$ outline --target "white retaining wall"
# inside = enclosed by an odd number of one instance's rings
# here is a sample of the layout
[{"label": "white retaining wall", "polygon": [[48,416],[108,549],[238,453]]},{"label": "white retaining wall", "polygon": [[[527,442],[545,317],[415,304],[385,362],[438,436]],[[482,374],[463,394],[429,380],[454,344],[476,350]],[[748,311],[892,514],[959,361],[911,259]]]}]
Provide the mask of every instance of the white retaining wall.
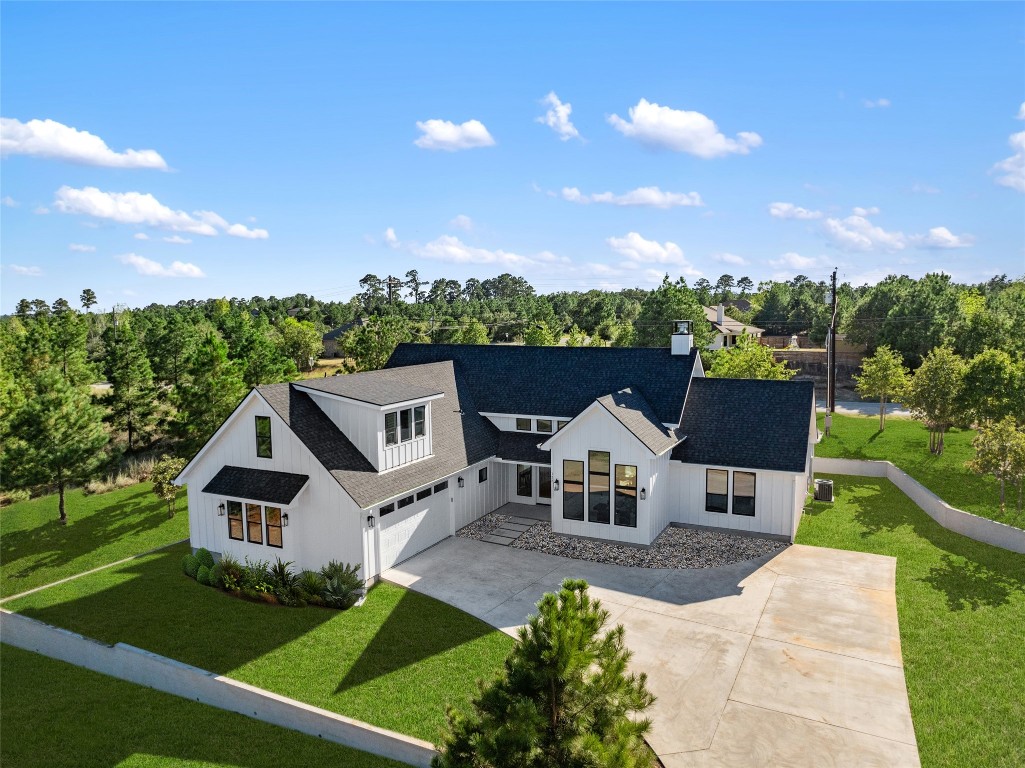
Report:
[{"label": "white retaining wall", "polygon": [[945,528],[975,540],[1025,555],[1025,530],[1017,528],[954,508],[945,502],[905,472],[888,461],[863,460],[815,457],[814,462],[814,471],[831,474],[877,477],[884,477],[890,480],[935,521]]},{"label": "white retaining wall", "polygon": [[432,745],[427,742],[358,721],[122,643],[111,646],[72,632],[5,610],[0,610],[0,641],[104,674],[253,718],[412,765],[426,768],[436,753]]}]

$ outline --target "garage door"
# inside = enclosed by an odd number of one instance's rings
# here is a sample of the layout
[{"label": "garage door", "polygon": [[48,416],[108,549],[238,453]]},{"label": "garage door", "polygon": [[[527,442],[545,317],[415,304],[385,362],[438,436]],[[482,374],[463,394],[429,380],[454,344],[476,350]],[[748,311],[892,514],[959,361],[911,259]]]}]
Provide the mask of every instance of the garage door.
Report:
[{"label": "garage door", "polygon": [[409,558],[436,543],[449,535],[450,525],[450,503],[448,493],[443,492],[380,517],[378,524],[381,566],[382,571]]}]

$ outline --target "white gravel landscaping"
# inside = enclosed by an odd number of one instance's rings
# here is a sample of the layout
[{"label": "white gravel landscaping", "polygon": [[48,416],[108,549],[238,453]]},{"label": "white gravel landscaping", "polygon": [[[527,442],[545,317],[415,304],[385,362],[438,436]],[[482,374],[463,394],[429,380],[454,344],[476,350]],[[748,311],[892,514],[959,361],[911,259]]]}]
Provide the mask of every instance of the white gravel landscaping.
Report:
[{"label": "white gravel landscaping", "polygon": [[462,537],[480,540],[493,532],[509,519],[508,516],[491,513],[480,518],[457,531],[456,535]]}]

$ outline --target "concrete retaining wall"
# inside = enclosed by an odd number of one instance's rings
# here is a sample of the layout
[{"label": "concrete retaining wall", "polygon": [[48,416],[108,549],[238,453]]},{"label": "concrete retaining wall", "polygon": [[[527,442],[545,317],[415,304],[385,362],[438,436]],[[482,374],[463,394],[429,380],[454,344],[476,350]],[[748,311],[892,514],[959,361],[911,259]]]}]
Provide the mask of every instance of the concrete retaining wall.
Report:
[{"label": "concrete retaining wall", "polygon": [[945,502],[905,472],[888,461],[861,460],[815,457],[814,462],[814,471],[823,473],[875,477],[884,477],[890,480],[935,521],[945,528],[978,541],[1019,553],[1025,554],[1025,530],[1017,528],[954,508]]},{"label": "concrete retaining wall", "polygon": [[111,646],[6,610],[0,610],[0,641],[108,675],[331,741],[415,766],[428,766],[436,753],[432,745],[427,742],[370,725],[122,643]]}]

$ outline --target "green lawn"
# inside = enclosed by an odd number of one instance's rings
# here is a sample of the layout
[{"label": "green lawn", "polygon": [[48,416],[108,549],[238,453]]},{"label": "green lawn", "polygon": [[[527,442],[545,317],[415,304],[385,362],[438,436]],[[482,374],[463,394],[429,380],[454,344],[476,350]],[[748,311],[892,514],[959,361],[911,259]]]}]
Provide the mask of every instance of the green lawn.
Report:
[{"label": "green lawn", "polygon": [[922,762],[926,768],[972,766],[1018,768],[1025,764],[1025,697],[1025,557],[960,536],[937,525],[887,479],[823,475],[834,481],[835,504],[812,502],[805,511],[797,537],[797,543],[890,555],[897,558],[896,590],[902,648],[912,713]]},{"label": "green lawn", "polygon": [[436,742],[447,703],[465,704],[476,691],[476,680],[497,676],[514,641],[509,636],[450,606],[414,592],[383,583],[371,590],[365,605],[343,612],[315,608],[293,609],[247,602],[200,584],[182,574],[179,561],[189,548],[182,544],[8,603],[5,607],[110,643],[121,641],[380,726]]},{"label": "green lawn", "polygon": [[[1025,515],[1017,516],[1014,511],[1016,492],[1008,487],[1008,513],[1001,517],[999,511],[999,485],[993,477],[974,475],[964,464],[975,455],[972,443],[975,430],[950,430],[945,437],[945,451],[938,457],[928,451],[928,430],[918,422],[908,419],[887,418],[884,432],[878,432],[878,417],[849,416],[834,414],[831,435],[823,438],[814,451],[817,457],[887,460],[895,464],[954,507],[985,517],[1020,527],[1025,527]],[[819,430],[823,429],[823,414],[818,417]]]},{"label": "green lawn", "polygon": [[285,765],[318,766],[352,766],[356,768],[398,768],[401,764],[292,731],[110,677],[3,644],[0,654],[0,696],[4,735],[0,743],[0,762],[7,768],[87,768],[91,766],[171,766],[275,768]]},{"label": "green lawn", "polygon": [[166,504],[152,494],[150,482],[140,484],[98,495],[85,495],[80,489],[66,493],[67,526],[59,525],[58,496],[54,494],[11,505],[0,510],[0,597],[6,597],[189,537],[185,488],[180,492],[177,515],[171,519],[167,517]]}]

